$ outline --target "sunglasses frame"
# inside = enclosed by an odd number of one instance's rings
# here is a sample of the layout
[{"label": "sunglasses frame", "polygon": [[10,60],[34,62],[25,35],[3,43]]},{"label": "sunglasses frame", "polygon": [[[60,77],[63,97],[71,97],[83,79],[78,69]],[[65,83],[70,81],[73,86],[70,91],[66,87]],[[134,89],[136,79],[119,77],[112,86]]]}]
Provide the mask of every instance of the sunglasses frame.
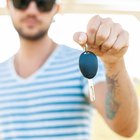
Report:
[{"label": "sunglasses frame", "polygon": [[11,0],[13,4],[13,5],[16,9],[23,10],[27,9],[30,4],[30,2],[34,1],[35,2],[37,7],[40,12],[47,12],[51,11],[56,1],[57,0]]}]

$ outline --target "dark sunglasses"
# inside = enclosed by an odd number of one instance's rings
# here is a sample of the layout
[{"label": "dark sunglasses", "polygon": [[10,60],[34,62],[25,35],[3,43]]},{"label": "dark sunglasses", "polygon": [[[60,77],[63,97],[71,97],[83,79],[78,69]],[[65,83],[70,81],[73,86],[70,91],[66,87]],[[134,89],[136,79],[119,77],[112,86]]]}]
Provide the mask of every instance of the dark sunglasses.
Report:
[{"label": "dark sunglasses", "polygon": [[14,7],[20,10],[24,10],[27,9],[27,8],[29,5],[31,1],[34,1],[36,3],[37,7],[40,12],[47,12],[51,11],[52,8],[55,2],[55,0],[16,0],[12,0]]}]

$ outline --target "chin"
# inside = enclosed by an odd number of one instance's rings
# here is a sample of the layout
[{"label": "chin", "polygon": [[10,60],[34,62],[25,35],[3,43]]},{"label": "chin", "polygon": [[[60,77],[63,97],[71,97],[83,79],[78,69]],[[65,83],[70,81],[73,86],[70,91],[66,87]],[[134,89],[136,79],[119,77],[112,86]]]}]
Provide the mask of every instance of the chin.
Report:
[{"label": "chin", "polygon": [[19,34],[20,37],[24,39],[32,41],[36,41],[41,39],[47,34],[42,32],[41,33],[35,34]]}]

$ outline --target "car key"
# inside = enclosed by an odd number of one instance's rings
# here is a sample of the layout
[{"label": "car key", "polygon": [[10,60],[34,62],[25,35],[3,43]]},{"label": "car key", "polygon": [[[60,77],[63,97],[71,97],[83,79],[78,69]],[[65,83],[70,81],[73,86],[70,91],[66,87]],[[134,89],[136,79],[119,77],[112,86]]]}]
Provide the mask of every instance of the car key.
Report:
[{"label": "car key", "polygon": [[85,51],[80,55],[79,60],[79,66],[80,70],[84,77],[88,79],[89,89],[90,96],[90,100],[93,101],[95,100],[95,96],[94,87],[93,83],[92,78],[96,75],[98,67],[98,63],[97,58],[95,54],[89,51],[86,51],[87,46],[84,47]]}]

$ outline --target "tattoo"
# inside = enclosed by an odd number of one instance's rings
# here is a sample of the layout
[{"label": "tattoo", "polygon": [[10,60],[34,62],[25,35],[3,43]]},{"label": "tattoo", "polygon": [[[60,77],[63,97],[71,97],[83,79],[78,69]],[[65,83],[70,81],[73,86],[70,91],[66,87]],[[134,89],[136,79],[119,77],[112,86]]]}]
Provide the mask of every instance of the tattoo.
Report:
[{"label": "tattoo", "polygon": [[108,87],[109,85],[108,91],[106,95],[105,107],[106,113],[107,118],[111,120],[114,118],[118,110],[120,105],[119,104],[116,99],[115,94],[115,86],[117,86],[117,82],[113,79],[115,78],[110,79],[112,78],[107,77]]}]

